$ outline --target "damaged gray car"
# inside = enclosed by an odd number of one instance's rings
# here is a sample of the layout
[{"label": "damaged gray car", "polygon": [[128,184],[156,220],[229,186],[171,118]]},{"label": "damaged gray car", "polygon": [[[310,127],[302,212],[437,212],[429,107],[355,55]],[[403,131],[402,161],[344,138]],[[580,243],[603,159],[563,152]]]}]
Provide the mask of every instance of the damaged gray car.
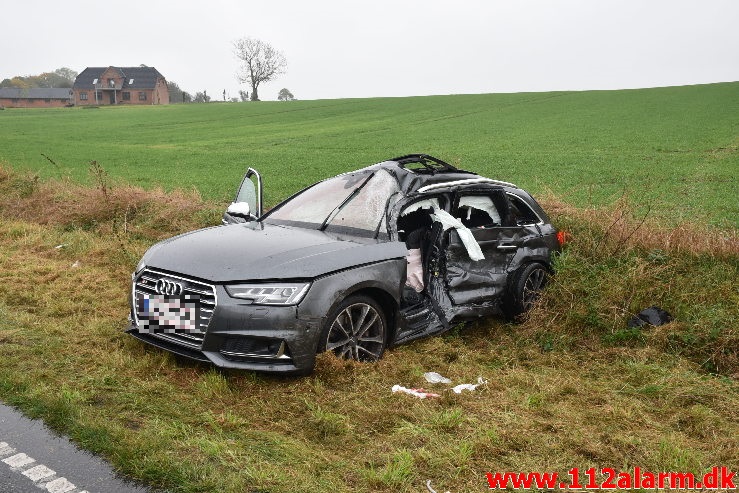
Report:
[{"label": "damaged gray car", "polygon": [[132,274],[130,334],[142,341],[174,353],[221,367],[302,374],[313,371],[317,352],[332,351],[340,357],[364,361],[378,360],[387,347],[447,331],[452,323],[493,315],[517,316],[530,308],[552,271],[552,256],[560,250],[561,237],[543,210],[527,192],[510,183],[490,179],[457,168],[429,155],[415,154],[396,158],[322,181],[295,194],[266,213],[262,214],[262,181],[259,173],[250,168],[223,218],[224,225],[186,233],[151,246]]}]

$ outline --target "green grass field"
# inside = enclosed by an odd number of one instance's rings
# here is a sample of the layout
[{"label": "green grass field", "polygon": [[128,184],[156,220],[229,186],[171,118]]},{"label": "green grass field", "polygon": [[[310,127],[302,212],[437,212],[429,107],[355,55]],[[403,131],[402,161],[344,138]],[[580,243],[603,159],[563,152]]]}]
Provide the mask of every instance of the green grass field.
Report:
[{"label": "green grass field", "polygon": [[[0,113],[0,159],[17,168],[32,170],[44,178],[69,176],[76,180],[88,180],[88,163],[95,159],[110,175],[144,187],[197,188],[205,198],[224,202],[230,198],[246,166],[257,167],[265,176],[267,205],[271,205],[316,180],[402,154],[424,152],[479,173],[519,184],[536,194],[550,190],[563,199],[580,206],[609,204],[625,193],[672,223],[699,218],[717,225],[736,226],[739,209],[736,177],[739,164],[739,82],[710,85],[643,90],[438,96],[429,97],[216,104],[118,108],[33,110],[9,109]],[[58,164],[53,166],[42,153]]]},{"label": "green grass field", "polygon": [[[716,465],[739,471],[739,231],[737,227],[738,83],[703,86],[629,91],[199,105],[160,107],[0,111],[0,399],[69,436],[81,446],[108,459],[122,474],[173,493],[425,492],[428,479],[437,492],[487,492],[486,471],[555,471],[564,476],[572,467],[704,473]],[[444,335],[389,349],[377,364],[354,364],[321,354],[315,374],[301,379],[212,369],[146,346],[125,334],[131,273],[144,250],[157,240],[217,222],[245,166],[258,166],[266,177],[269,205],[315,180],[402,153],[428,152],[475,171],[519,183],[537,194],[556,225],[568,232],[571,240],[557,261],[557,273],[526,321],[515,325],[493,317],[455,328]],[[637,331],[625,326],[632,314],[654,303],[670,311],[674,322]],[[458,395],[422,379],[423,372],[438,371],[458,384],[488,379],[478,390]],[[393,384],[429,388],[443,397],[424,401],[391,393]],[[93,159],[109,174],[89,172]]]}]

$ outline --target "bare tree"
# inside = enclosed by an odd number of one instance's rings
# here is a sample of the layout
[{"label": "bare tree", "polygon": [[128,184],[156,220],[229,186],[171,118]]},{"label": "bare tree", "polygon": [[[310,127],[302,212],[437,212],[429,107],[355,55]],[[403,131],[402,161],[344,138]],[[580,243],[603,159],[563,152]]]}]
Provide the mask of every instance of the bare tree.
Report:
[{"label": "bare tree", "polygon": [[241,68],[238,78],[241,83],[248,83],[251,87],[251,101],[258,101],[258,86],[263,82],[269,82],[284,72],[287,63],[283,54],[267,43],[255,38],[247,37],[238,40],[234,42],[234,52],[236,56],[241,62]]}]

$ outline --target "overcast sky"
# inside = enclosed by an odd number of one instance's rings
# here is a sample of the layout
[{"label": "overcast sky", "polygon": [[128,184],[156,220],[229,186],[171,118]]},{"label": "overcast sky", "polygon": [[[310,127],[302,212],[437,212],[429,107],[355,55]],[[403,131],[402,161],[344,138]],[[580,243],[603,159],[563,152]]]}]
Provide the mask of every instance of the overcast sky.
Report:
[{"label": "overcast sky", "polygon": [[300,99],[655,87],[739,80],[739,0],[362,0],[198,1],[130,0],[112,3],[99,0],[26,0],[4,2],[0,17],[0,79],[20,75],[33,75],[65,66],[79,72],[88,66],[152,66],[191,93],[206,90],[211,97],[221,99],[224,88],[229,98],[238,96],[238,89],[249,89],[236,81],[238,62],[233,54],[233,41],[243,36],[259,37],[284,53],[288,62],[287,72],[276,81],[260,87],[261,100],[273,100],[284,86]]}]

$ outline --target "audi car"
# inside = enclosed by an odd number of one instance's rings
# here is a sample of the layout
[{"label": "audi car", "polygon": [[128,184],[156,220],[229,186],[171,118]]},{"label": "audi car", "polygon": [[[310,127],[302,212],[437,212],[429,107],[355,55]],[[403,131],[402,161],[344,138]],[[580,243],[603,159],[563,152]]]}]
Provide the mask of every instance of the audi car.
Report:
[{"label": "audi car", "polygon": [[262,177],[255,169],[249,168],[219,226],[188,232],[153,245],[144,255],[132,276],[129,333],[137,339],[172,353],[225,368],[304,374],[313,371],[317,354],[328,350],[340,357],[363,361],[379,360],[386,348],[449,330],[457,322],[491,316],[517,317],[530,308],[552,273],[553,256],[560,250],[562,237],[533,196],[515,185],[459,169],[437,158],[413,153],[323,180],[299,192],[264,213],[262,209]]}]

